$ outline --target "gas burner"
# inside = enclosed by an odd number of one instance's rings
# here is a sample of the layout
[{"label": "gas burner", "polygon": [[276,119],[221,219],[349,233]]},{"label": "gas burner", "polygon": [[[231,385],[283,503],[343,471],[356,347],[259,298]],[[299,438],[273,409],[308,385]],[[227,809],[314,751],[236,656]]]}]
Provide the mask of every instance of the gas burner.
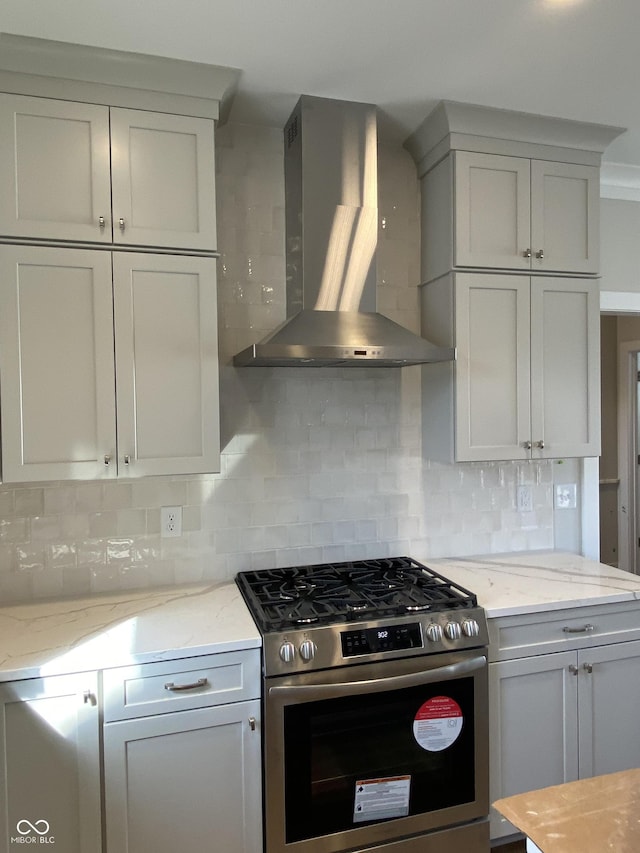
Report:
[{"label": "gas burner", "polygon": [[293,601],[312,596],[316,588],[316,584],[312,583],[301,578],[294,578],[290,581],[286,581],[280,588],[280,599],[287,601]]},{"label": "gas burner", "polygon": [[476,607],[477,601],[472,593],[408,557],[396,557],[347,562],[238,573],[236,581],[262,633],[286,630],[291,627],[309,625],[328,625],[348,621],[367,620],[449,609]]}]

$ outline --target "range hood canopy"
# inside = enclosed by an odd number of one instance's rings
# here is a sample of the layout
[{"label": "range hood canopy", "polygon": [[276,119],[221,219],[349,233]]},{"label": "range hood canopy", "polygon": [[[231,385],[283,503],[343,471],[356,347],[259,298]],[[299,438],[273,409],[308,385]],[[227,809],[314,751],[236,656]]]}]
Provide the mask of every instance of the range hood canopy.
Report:
[{"label": "range hood canopy", "polygon": [[396,367],[455,359],[455,349],[437,346],[376,312],[376,255],[378,220],[377,197],[377,147],[376,106],[302,95],[285,128],[285,196],[287,288],[287,320],[264,339],[234,356],[236,366],[327,366]]}]

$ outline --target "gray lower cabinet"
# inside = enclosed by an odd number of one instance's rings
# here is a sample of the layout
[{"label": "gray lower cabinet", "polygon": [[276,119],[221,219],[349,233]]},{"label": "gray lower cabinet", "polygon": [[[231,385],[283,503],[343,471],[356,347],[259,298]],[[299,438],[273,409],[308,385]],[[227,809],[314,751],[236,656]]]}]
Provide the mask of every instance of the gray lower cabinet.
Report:
[{"label": "gray lower cabinet", "polygon": [[23,844],[52,844],[51,849],[71,853],[200,853],[213,850],[228,853],[262,853],[261,713],[260,708],[260,650],[251,649],[115,668],[102,671],[0,683],[0,853],[8,853]]},{"label": "gray lower cabinet", "polygon": [[100,755],[99,745],[100,725],[97,672],[8,682],[0,686],[0,852],[19,849],[18,845],[49,843],[52,849],[72,853],[99,853],[102,849]]},{"label": "gray lower cabinet", "polygon": [[[495,658],[489,665],[490,702],[491,800],[565,782],[640,766],[640,644],[638,639],[638,606],[619,609],[604,607],[570,611],[563,617],[559,613],[530,616],[518,625],[518,617],[502,620],[500,629],[492,630],[505,641],[502,647],[491,654]],[[498,839],[514,833],[517,829],[492,809],[491,838]]]},{"label": "gray lower cabinet", "polygon": [[196,853],[219,850],[228,853],[257,853],[261,848],[260,738],[251,726],[258,725],[260,714],[259,699],[246,702],[106,724],[104,731],[106,827],[107,853]]},{"label": "gray lower cabinet", "polygon": [[209,850],[230,853],[260,853],[262,846],[262,816],[259,651],[254,650],[124,668],[104,672],[105,724],[103,728],[106,853],[202,853]]}]

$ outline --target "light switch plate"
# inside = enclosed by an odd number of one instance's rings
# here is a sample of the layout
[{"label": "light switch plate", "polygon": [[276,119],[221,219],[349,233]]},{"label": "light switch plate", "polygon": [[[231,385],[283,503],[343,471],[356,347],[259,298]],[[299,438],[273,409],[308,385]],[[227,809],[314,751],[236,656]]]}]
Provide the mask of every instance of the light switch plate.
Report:
[{"label": "light switch plate", "polygon": [[577,488],[575,483],[570,484],[555,484],[555,509],[575,509],[577,505]]}]

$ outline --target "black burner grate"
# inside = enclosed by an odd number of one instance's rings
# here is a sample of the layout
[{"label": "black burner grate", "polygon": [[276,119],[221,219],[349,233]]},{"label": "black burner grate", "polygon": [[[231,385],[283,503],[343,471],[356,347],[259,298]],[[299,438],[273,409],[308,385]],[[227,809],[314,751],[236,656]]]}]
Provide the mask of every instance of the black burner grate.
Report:
[{"label": "black burner grate", "polygon": [[434,571],[408,557],[376,559],[238,573],[236,581],[253,616],[263,633],[308,625],[322,625],[353,620],[405,615],[415,613],[477,606],[476,596]]}]

